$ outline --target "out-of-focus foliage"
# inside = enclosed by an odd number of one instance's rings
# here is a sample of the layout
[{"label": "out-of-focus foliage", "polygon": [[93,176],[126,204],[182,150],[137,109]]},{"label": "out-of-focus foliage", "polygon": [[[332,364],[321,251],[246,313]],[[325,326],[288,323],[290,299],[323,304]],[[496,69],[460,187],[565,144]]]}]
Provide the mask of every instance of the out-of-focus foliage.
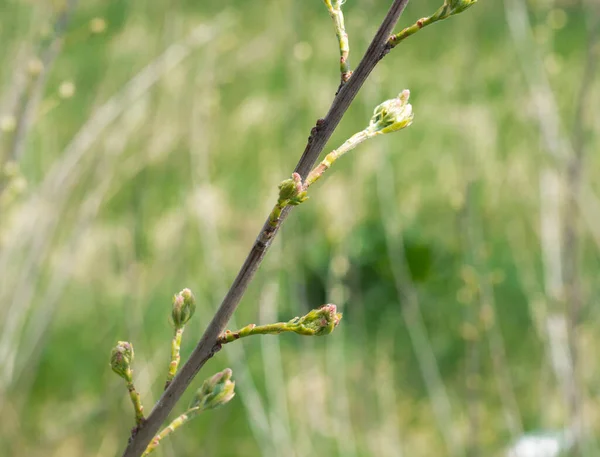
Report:
[{"label": "out-of-focus foliage", "polygon": [[[330,18],[321,0],[131,2],[89,0],[76,5],[62,39],[54,43],[54,25],[64,3],[5,0],[0,7],[0,164],[0,418],[0,456],[113,456],[122,451],[134,421],[125,389],[108,364],[109,351],[119,339],[135,343],[134,377],[147,411],[160,396],[169,359],[171,296],[185,286],[194,290],[198,307],[184,334],[181,359],[186,359],[219,303],[277,197],[277,185],[291,173],[315,121],[325,114],[339,83],[339,51]],[[539,131],[534,62],[517,58],[527,43],[510,31],[503,1],[481,0],[471,9],[413,35],[391,52],[376,69],[327,146],[328,152],[367,124],[374,106],[409,87],[415,118],[411,128],[370,141],[343,159],[309,192],[311,199],[292,212],[230,326],[288,320],[324,303],[336,303],[345,320],[328,339],[306,339],[291,335],[255,337],[226,346],[208,365],[206,375],[230,365],[236,375],[236,398],[226,407],[203,415],[159,446],[156,456],[460,456],[467,455],[504,456],[523,433],[541,429],[567,433],[572,420],[561,375],[568,351],[560,322],[568,306],[551,292],[553,260],[541,242],[562,228],[546,218],[547,174],[564,179],[564,162],[551,157]],[[599,399],[598,241],[594,194],[600,194],[600,135],[590,125],[600,125],[600,90],[597,78],[587,95],[583,186],[586,197],[584,221],[576,226],[581,239],[579,276],[584,307],[578,328],[580,397],[586,416],[585,435],[591,455],[598,455]],[[505,1],[528,8],[535,54],[556,98],[556,110],[546,105],[544,113],[560,115],[559,141],[570,140],[585,59],[587,16],[577,1]],[[352,67],[356,66],[389,5],[388,1],[348,0],[344,6]],[[442,0],[411,2],[397,30],[434,11]],[[180,409],[189,403],[195,389],[189,389]],[[33,108],[22,113],[23,99]]]}]

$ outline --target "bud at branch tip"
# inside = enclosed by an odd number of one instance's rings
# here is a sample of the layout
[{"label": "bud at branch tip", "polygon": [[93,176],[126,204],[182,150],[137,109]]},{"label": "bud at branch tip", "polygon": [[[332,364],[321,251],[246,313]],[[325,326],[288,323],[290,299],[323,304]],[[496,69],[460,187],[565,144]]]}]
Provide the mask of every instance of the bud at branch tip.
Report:
[{"label": "bud at branch tip", "polygon": [[190,320],[196,309],[195,298],[190,289],[186,288],[173,297],[172,314],[172,322],[175,328],[180,329]]},{"label": "bud at branch tip", "polygon": [[406,88],[395,98],[387,100],[376,107],[370,122],[369,130],[374,133],[388,133],[403,129],[411,124],[413,120],[414,114],[412,110],[412,105],[408,103],[410,95],[410,91]]},{"label": "bud at branch tip", "polygon": [[231,381],[232,371],[229,367],[224,370],[217,373],[203,382],[202,386],[198,389],[189,406],[190,409],[194,409],[207,410],[219,407],[229,402],[234,396],[235,381]]},{"label": "bud at branch tip", "polygon": [[111,367],[114,372],[124,379],[129,381],[131,377],[131,367],[134,357],[134,352],[132,344],[128,342],[119,341],[116,347],[111,351]]}]

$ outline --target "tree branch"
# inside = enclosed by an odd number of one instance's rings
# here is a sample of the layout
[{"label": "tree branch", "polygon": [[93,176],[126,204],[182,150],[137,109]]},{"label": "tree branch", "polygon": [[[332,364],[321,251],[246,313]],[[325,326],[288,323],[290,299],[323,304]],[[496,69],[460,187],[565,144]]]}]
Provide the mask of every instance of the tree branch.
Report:
[{"label": "tree branch", "polygon": [[[268,218],[252,247],[238,274],[205,332],[189,359],[156,404],[144,423],[137,428],[122,456],[124,457],[139,457],[165,420],[172,409],[203,365],[220,348],[216,344],[218,337],[222,333],[259,267],[273,239],[292,208],[288,207],[283,210],[276,226],[271,225]],[[409,0],[394,0],[392,4],[359,65],[346,84],[340,89],[324,119],[318,121],[312,131],[305,149],[295,169],[302,177],[306,177],[351,103],[373,69],[387,52],[386,45],[395,25]]]}]

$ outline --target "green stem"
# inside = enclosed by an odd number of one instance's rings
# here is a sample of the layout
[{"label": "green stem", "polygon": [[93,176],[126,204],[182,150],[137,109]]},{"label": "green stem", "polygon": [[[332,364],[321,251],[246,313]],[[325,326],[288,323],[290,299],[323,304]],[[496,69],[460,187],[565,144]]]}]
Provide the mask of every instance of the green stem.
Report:
[{"label": "green stem", "polygon": [[276,229],[279,223],[282,212],[287,206],[296,206],[307,200],[306,192],[303,190],[302,179],[299,174],[294,172],[290,178],[282,181],[278,187],[279,189],[279,194],[278,199],[268,218],[268,223],[272,229]]},{"label": "green stem", "polygon": [[270,226],[274,228],[278,225],[280,218],[282,210],[287,206],[288,200],[282,200],[280,199],[274,206],[269,216],[269,222]]},{"label": "green stem", "polygon": [[434,23],[447,18],[453,14],[449,5],[442,5],[433,15],[419,19],[412,25],[404,29],[397,34],[391,36],[388,41],[388,47],[392,49],[405,39],[414,34],[423,28]]},{"label": "green stem", "polygon": [[258,326],[251,324],[241,329],[234,332],[227,330],[219,336],[218,341],[219,344],[226,344],[248,336],[260,334],[262,335],[269,334],[279,334],[288,331],[293,331],[288,327],[288,323],[281,322],[266,325]]},{"label": "green stem", "polygon": [[344,17],[341,8],[343,1],[341,0],[335,0],[332,4],[332,0],[323,0],[333,21],[340,49],[340,64],[341,80],[342,84],[348,81],[352,73],[348,62],[349,50],[349,43],[348,36],[345,29]]},{"label": "green stem", "polygon": [[171,344],[171,361],[170,363],[165,386],[165,390],[169,386],[176,374],[180,360],[180,349],[182,337],[184,330],[183,326],[180,328],[176,328]]},{"label": "green stem", "polygon": [[327,171],[333,163],[343,155],[353,149],[366,140],[378,134],[370,128],[366,128],[365,130],[357,133],[350,138],[337,149],[329,153],[308,175],[304,183],[304,189],[306,189],[320,178],[326,170]]},{"label": "green stem", "polygon": [[175,419],[165,428],[161,432],[155,436],[142,455],[142,457],[145,457],[154,451],[159,444],[162,439],[168,436],[181,426],[198,415],[201,411],[201,407],[196,407],[188,410]]},{"label": "green stem", "polygon": [[136,425],[141,425],[145,419],[143,413],[143,408],[139,394],[135,388],[133,381],[133,374],[132,370],[128,370],[125,378],[128,391],[134,408],[136,420]]},{"label": "green stem", "polygon": [[250,324],[243,328],[234,332],[227,330],[219,336],[217,343],[222,345],[225,344],[230,343],[242,338],[254,335],[274,335],[287,332],[291,332],[303,335],[311,336],[315,335],[315,329],[308,328],[300,323],[301,318],[297,317],[287,322],[281,322],[258,326],[254,324]]}]

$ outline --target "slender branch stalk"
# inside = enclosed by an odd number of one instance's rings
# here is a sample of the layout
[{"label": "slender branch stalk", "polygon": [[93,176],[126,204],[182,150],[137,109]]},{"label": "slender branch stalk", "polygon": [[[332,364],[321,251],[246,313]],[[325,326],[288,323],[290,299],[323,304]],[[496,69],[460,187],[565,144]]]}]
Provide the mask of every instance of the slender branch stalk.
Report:
[{"label": "slender branch stalk", "polygon": [[[216,343],[256,273],[272,241],[291,209],[287,206],[282,212],[276,225],[272,225],[268,217],[233,283],[189,359],[183,366],[156,404],[146,421],[140,426],[123,453],[123,457],[139,457],[143,452],[191,381],[206,362],[218,349]],[[309,172],[346,111],[375,66],[385,56],[388,38],[409,0],[394,0],[360,63],[347,83],[343,85],[335,97],[327,115],[312,131],[305,149],[294,171],[303,177]]]},{"label": "slender branch stalk", "polygon": [[274,335],[286,332],[290,332],[291,330],[285,327],[287,323],[282,322],[276,323],[259,326],[252,324],[234,332],[227,330],[219,337],[218,342],[220,344],[226,344],[248,336],[257,335]]},{"label": "slender branch stalk", "polygon": [[176,375],[180,360],[180,350],[182,337],[185,326],[180,328],[176,328],[174,334],[171,344],[171,363],[170,361],[165,388],[165,389],[169,386],[175,376]]},{"label": "slender branch stalk", "polygon": [[284,201],[279,200],[274,206],[269,216],[269,225],[275,229],[279,225],[281,216],[283,211],[288,204]]},{"label": "slender branch stalk", "polygon": [[397,34],[391,36],[388,41],[388,45],[389,49],[392,49],[405,39],[416,33],[423,28],[461,12],[476,2],[478,0],[459,0],[454,2],[459,5],[453,6],[451,1],[447,1],[435,13],[430,16],[419,19],[415,23],[410,26],[405,28]]},{"label": "slender branch stalk", "polygon": [[178,428],[197,416],[202,410],[199,406],[188,410],[184,413],[179,416],[175,419],[166,427],[158,434],[155,436],[142,455],[142,457],[145,457],[153,452],[157,448],[160,443],[160,441],[168,436],[172,433]]},{"label": "slender branch stalk", "polygon": [[347,140],[337,149],[329,153],[309,174],[304,184],[304,188],[306,189],[320,178],[326,170],[327,171],[337,159],[371,137],[375,136],[377,133],[372,131],[368,128],[355,134]]},{"label": "slender branch stalk", "polygon": [[344,16],[341,7],[344,2],[343,0],[323,0],[333,21],[337,38],[338,40],[340,51],[340,62],[341,84],[346,83],[352,74],[349,64],[348,59],[350,49],[349,48],[349,44],[348,35],[345,29]]},{"label": "slender branch stalk", "polygon": [[410,26],[405,28],[397,34],[391,36],[389,40],[389,45],[392,49],[405,39],[416,33],[423,28],[449,16],[442,17],[439,14],[443,7],[442,7],[433,15],[419,19],[415,23]]},{"label": "slender branch stalk", "polygon": [[129,370],[126,374],[125,378],[127,387],[134,410],[135,414],[136,423],[139,427],[145,420],[143,413],[143,407],[141,401],[140,396],[134,385],[133,381],[132,370]]},{"label": "slender branch stalk", "polygon": [[326,335],[332,332],[339,323],[342,317],[342,313],[337,313],[337,306],[332,304],[327,304],[318,309],[314,309],[304,316],[300,317],[296,317],[287,322],[282,322],[258,326],[251,324],[239,330],[232,332],[228,330],[221,334],[217,340],[217,344],[221,345],[232,342],[245,337],[255,335],[279,334],[286,332],[291,332],[307,336],[317,336]]},{"label": "slender branch stalk", "polygon": [[196,392],[187,410],[173,421],[165,428],[153,438],[142,455],[142,457],[146,456],[155,450],[161,440],[171,434],[178,428],[204,411],[214,409],[227,404],[235,395],[235,382],[231,380],[232,374],[232,370],[228,368],[213,375],[204,381],[202,385]]},{"label": "slender branch stalk", "polygon": [[131,365],[134,360],[134,351],[133,346],[131,343],[124,341],[119,341],[117,345],[112,349],[111,354],[110,365],[113,371],[120,377],[125,380],[127,387],[134,409],[137,427],[141,426],[145,420],[143,413],[143,408],[139,394],[135,388],[133,381],[133,370],[131,369]]}]

